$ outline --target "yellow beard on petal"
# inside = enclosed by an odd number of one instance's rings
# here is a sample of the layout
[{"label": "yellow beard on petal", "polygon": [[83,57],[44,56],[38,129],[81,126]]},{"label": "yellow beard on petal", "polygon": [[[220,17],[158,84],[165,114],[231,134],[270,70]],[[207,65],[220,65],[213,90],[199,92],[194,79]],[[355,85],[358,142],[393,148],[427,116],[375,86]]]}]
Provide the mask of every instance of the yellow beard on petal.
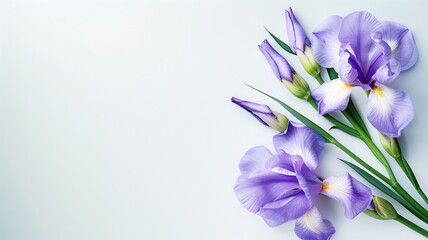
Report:
[{"label": "yellow beard on petal", "polygon": [[383,98],[384,97],[382,88],[378,87],[376,87],[375,86],[374,91],[378,96]]}]

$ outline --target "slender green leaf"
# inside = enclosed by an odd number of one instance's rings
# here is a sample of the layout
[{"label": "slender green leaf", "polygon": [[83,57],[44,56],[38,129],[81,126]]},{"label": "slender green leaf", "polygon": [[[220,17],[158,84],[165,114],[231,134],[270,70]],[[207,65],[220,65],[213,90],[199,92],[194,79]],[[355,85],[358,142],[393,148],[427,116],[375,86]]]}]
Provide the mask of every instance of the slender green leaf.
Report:
[{"label": "slender green leaf", "polygon": [[404,207],[411,212],[416,216],[425,222],[428,223],[428,217],[425,216],[418,211],[410,204],[406,201],[400,196],[394,192],[392,190],[377,179],[371,175],[361,168],[350,162],[342,159],[338,159],[343,162],[351,168],[367,181],[380,190],[398,202]]},{"label": "slender green leaf", "polygon": [[294,55],[295,55],[295,54],[291,48],[284,42],[273,34],[266,28],[265,28],[266,30],[270,35],[280,46],[281,47],[286,51]]}]

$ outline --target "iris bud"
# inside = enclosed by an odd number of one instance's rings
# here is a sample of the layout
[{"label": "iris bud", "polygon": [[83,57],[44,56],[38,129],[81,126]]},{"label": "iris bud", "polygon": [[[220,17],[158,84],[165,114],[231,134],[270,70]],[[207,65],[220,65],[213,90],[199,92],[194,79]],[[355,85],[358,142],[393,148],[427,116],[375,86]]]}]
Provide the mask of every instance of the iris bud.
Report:
[{"label": "iris bud", "polygon": [[401,156],[401,152],[396,138],[386,136],[379,132],[380,144],[381,142],[381,144],[388,154],[394,158],[397,158]]},{"label": "iris bud", "polygon": [[288,88],[291,93],[297,97],[306,100],[308,100],[311,95],[310,89],[308,84],[307,83],[299,74],[293,72],[292,77],[292,81],[283,80],[284,85]]}]

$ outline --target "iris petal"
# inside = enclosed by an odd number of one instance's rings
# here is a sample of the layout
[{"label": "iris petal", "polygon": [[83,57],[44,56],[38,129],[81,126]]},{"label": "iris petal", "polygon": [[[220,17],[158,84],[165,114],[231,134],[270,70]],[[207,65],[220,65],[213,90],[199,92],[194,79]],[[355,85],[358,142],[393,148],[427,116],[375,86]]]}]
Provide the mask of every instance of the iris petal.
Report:
[{"label": "iris petal", "polygon": [[351,88],[349,84],[343,82],[339,79],[324,83],[316,89],[312,91],[312,96],[318,104],[318,112],[323,115],[332,112],[337,111],[341,111],[345,110],[348,104],[351,92]]},{"label": "iris petal", "polygon": [[339,56],[341,43],[339,42],[338,37],[340,27],[342,19],[342,17],[336,16],[331,16],[325,20],[314,30],[313,35],[313,39],[312,44],[313,54],[318,63],[323,67],[327,68],[336,67],[336,71],[339,60]]},{"label": "iris petal", "polygon": [[259,212],[262,207],[268,203],[281,199],[288,195],[290,191],[299,187],[296,177],[292,176],[288,176],[281,174],[273,172],[266,172],[265,173],[261,173],[252,176],[242,175],[237,179],[234,189],[236,195],[238,199],[245,208],[249,211],[255,213]]},{"label": "iris petal", "polygon": [[301,239],[320,240],[326,240],[330,239],[333,234],[335,233],[335,229],[330,221],[323,219],[320,213],[316,207],[312,207],[311,209],[296,221],[295,230],[296,235]]},{"label": "iris petal", "polygon": [[311,171],[314,171],[318,165],[319,160],[319,156],[324,146],[325,142],[321,135],[320,135],[313,130],[308,127],[294,123],[290,122],[288,128],[285,133],[281,133],[274,136],[273,140],[275,148],[278,151],[282,150],[289,154],[301,156],[304,162],[308,167]]},{"label": "iris petal", "polygon": [[264,172],[267,170],[265,166],[266,162],[271,158],[274,156],[272,154],[266,147],[262,146],[258,146],[252,148],[245,153],[240,162],[239,167],[243,175],[249,175],[253,173],[260,172]]},{"label": "iris petal", "polygon": [[296,174],[300,187],[304,192],[307,198],[311,204],[315,203],[316,199],[317,199],[322,187],[322,183],[321,182],[313,172],[306,166],[302,160],[298,161],[294,161],[294,167]]},{"label": "iris petal", "polygon": [[260,209],[259,215],[262,216],[265,221],[269,226],[274,227],[282,224],[288,221],[296,219],[304,215],[312,206],[302,191],[299,191],[295,194],[271,203],[267,204]]},{"label": "iris petal", "polygon": [[403,129],[413,120],[414,114],[413,105],[411,99],[405,92],[393,89],[380,84],[377,84],[375,88],[370,93],[368,99],[368,108],[367,117],[371,124],[378,130],[385,135],[391,137],[399,137]]},{"label": "iris petal", "polygon": [[382,38],[388,43],[392,50],[393,58],[400,62],[402,70],[404,71],[414,66],[418,59],[418,52],[415,41],[413,35],[409,29],[405,27],[400,24],[388,21],[385,21],[381,23],[382,25]]},{"label": "iris petal", "polygon": [[348,15],[343,19],[340,29],[339,34],[339,40],[342,44],[349,45],[352,49],[364,73],[367,71],[368,51],[372,44],[372,40],[371,35],[372,33],[381,31],[381,25],[379,21],[371,14],[367,12],[363,11],[361,12],[355,12]]},{"label": "iris petal", "polygon": [[324,180],[323,183],[322,194],[327,196],[338,201],[342,204],[345,209],[345,217],[352,219],[367,208],[371,202],[372,196],[371,190],[366,186],[357,180],[347,173],[337,177],[330,177]]}]

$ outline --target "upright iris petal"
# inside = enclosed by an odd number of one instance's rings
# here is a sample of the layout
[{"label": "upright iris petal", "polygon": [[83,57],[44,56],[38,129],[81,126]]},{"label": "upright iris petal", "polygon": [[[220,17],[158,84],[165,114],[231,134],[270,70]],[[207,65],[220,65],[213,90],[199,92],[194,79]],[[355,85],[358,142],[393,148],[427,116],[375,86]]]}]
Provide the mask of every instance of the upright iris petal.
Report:
[{"label": "upright iris petal", "polygon": [[319,156],[324,146],[325,142],[323,138],[317,133],[313,130],[303,125],[296,123],[290,122],[288,128],[286,132],[275,135],[273,140],[276,151],[282,150],[290,154],[293,154],[301,156],[305,164],[313,171],[317,168],[319,160]]},{"label": "upright iris petal", "polygon": [[392,50],[393,58],[400,62],[402,71],[404,71],[414,66],[418,59],[418,52],[415,41],[413,35],[409,29],[404,26],[400,24],[388,21],[384,21],[382,24],[382,39],[388,43]]},{"label": "upright iris petal", "polygon": [[330,68],[334,67],[338,73],[339,56],[341,44],[338,38],[339,31],[342,20],[342,17],[336,16],[331,16],[324,21],[314,30],[313,35],[313,44],[312,44],[314,56],[316,60],[322,67],[326,68]]}]

